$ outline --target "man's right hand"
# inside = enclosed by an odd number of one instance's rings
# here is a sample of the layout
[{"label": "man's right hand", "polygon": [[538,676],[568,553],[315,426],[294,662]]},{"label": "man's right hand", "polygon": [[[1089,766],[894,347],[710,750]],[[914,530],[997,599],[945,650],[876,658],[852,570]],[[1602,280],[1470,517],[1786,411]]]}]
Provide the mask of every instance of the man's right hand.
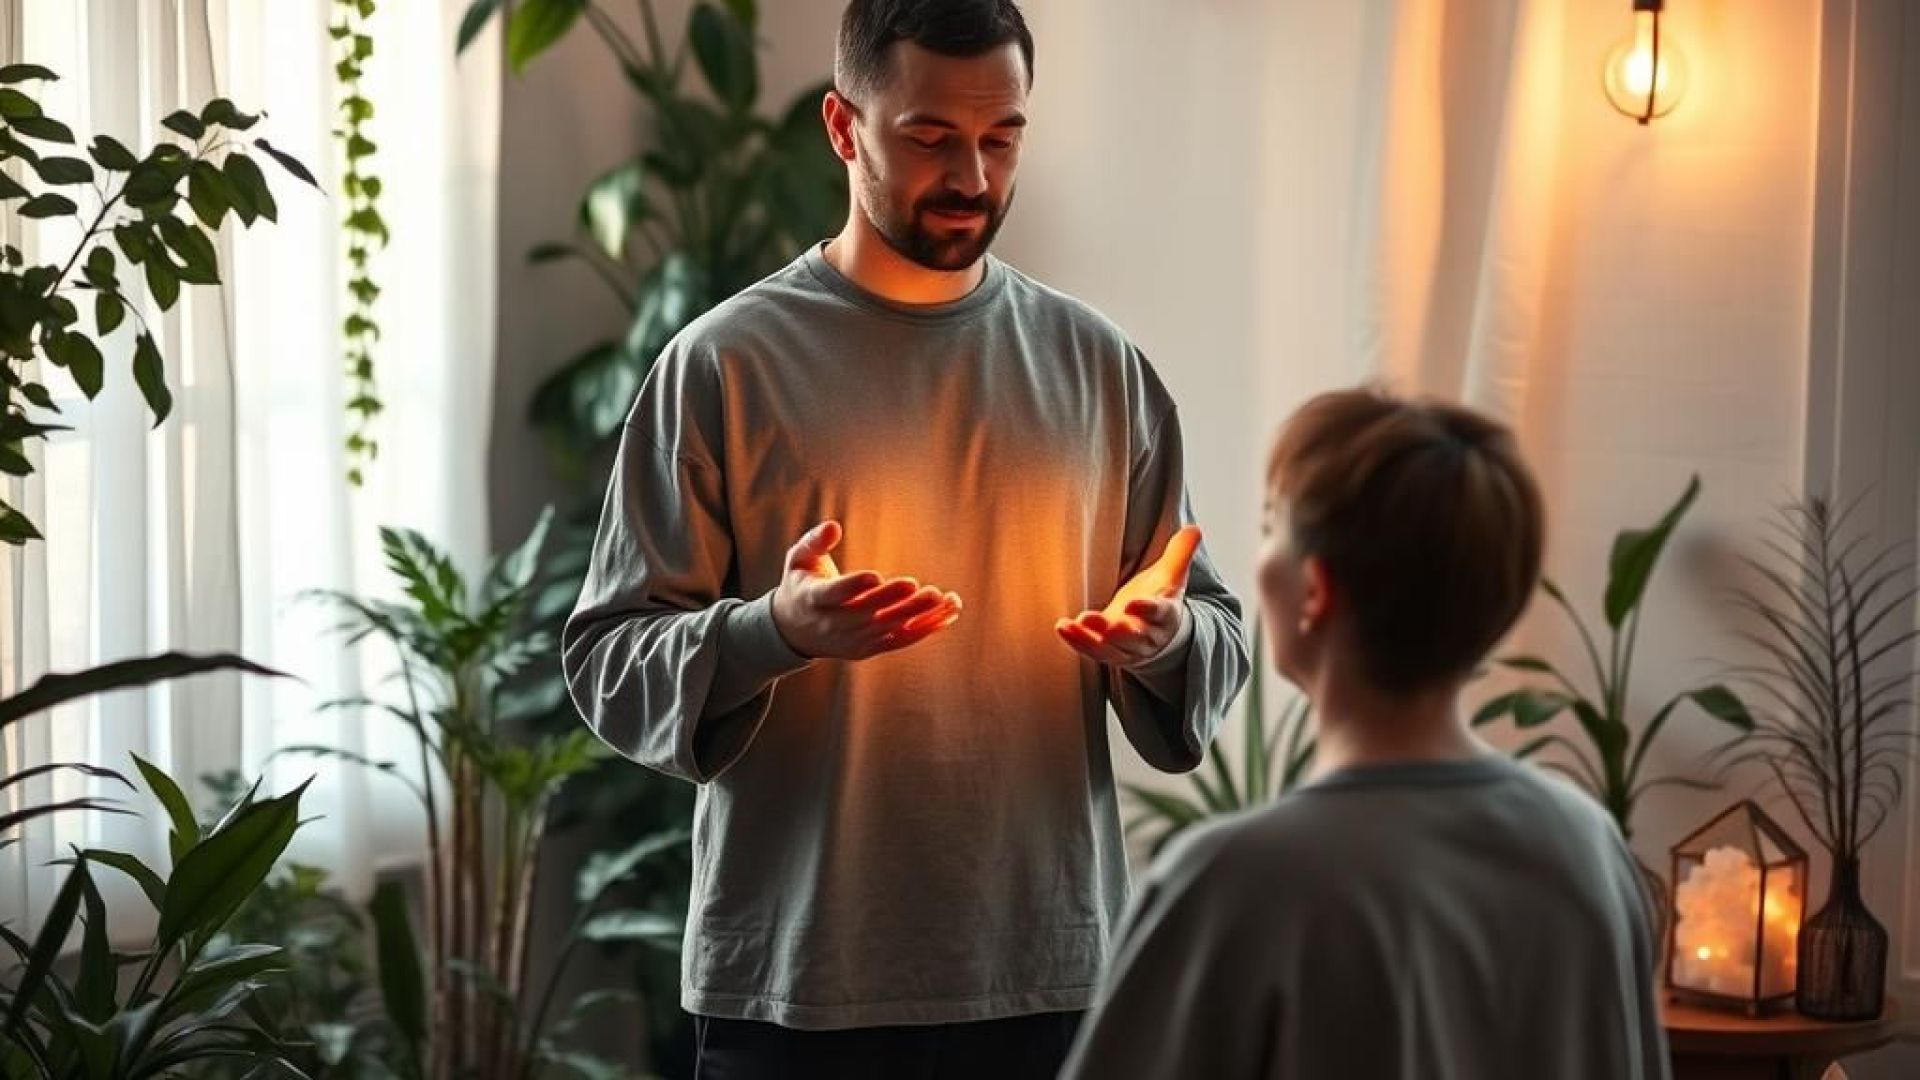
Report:
[{"label": "man's right hand", "polygon": [[771,601],[776,628],[792,650],[806,657],[859,660],[910,646],[950,626],[960,616],[961,597],[906,577],[886,579],[871,571],[842,575],[829,552],[839,544],[844,532],[838,522],[827,520],[808,532],[787,553],[783,577]]}]

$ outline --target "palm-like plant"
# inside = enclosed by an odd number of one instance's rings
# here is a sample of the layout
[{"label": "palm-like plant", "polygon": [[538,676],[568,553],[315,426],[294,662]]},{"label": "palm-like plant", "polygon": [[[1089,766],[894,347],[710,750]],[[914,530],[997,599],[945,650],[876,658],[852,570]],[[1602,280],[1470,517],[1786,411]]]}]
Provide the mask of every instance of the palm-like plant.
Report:
[{"label": "palm-like plant", "polygon": [[[130,853],[102,850],[76,850],[67,876],[33,942],[1,926],[0,938],[16,956],[18,977],[0,986],[0,1076],[137,1078],[166,1075],[239,1059],[260,1067],[288,1064],[289,1045],[262,1004],[262,991],[288,961],[281,947],[219,942],[219,933],[242,903],[259,887],[300,824],[299,803],[306,784],[282,797],[258,801],[251,790],[211,828],[203,830],[174,781],[164,771],[135,758],[144,779],[171,817],[171,868],[164,876]],[[124,873],[140,887],[159,917],[152,946],[135,954],[116,953],[110,943],[105,905],[93,875],[97,867]],[[70,982],[55,965],[77,918],[84,924],[77,974]],[[139,966],[131,985],[123,985],[120,968]]]},{"label": "palm-like plant", "polygon": [[[526,611],[551,515],[547,513],[520,547],[495,561],[476,589],[423,535],[389,528],[380,533],[387,563],[403,587],[406,601],[385,601],[335,593],[318,594],[345,614],[341,628],[351,643],[377,636],[399,655],[401,704],[356,697],[330,707],[379,710],[401,721],[414,736],[419,752],[417,781],[392,762],[374,761],[327,746],[300,746],[282,751],[345,759],[393,775],[418,797],[425,819],[429,851],[424,971],[400,893],[377,894],[372,910],[380,958],[380,981],[389,1016],[403,1047],[404,1072],[415,1076],[527,1077],[549,1062],[583,1066],[585,1056],[564,1051],[545,1029],[557,980],[573,941],[537,999],[529,995],[528,933],[532,892],[552,801],[570,779],[600,763],[610,752],[583,725],[561,734],[531,735],[517,730],[503,711],[503,687],[531,663],[558,664],[551,636],[527,626]],[[685,833],[673,832],[628,849],[613,864],[591,863],[592,885],[582,884],[576,936],[603,941],[678,937],[679,921],[649,912],[597,912],[603,898],[651,858],[685,843]]]},{"label": "palm-like plant", "polygon": [[1269,731],[1264,709],[1264,673],[1266,662],[1258,627],[1252,636],[1253,669],[1246,689],[1240,771],[1238,775],[1218,740],[1208,748],[1206,766],[1187,775],[1191,796],[1130,784],[1122,785],[1127,795],[1141,806],[1139,811],[1127,824],[1128,835],[1143,827],[1154,830],[1150,851],[1155,857],[1175,836],[1209,819],[1263,806],[1298,785],[1311,765],[1317,744],[1312,734],[1311,705],[1304,696],[1295,696],[1284,708],[1277,724]]},{"label": "palm-like plant", "polygon": [[1551,577],[1542,582],[1542,590],[1559,606],[1580,636],[1590,667],[1593,693],[1582,690],[1560,667],[1536,655],[1502,657],[1496,664],[1509,670],[1548,678],[1550,686],[1523,687],[1490,700],[1473,718],[1475,727],[1510,717],[1522,731],[1540,728],[1570,711],[1586,741],[1584,746],[1558,731],[1534,736],[1514,751],[1516,757],[1531,758],[1551,749],[1561,753],[1539,759],[1543,767],[1563,773],[1602,804],[1626,838],[1631,839],[1634,809],[1644,794],[1662,786],[1711,787],[1710,783],[1683,776],[1649,777],[1646,770],[1649,752],[1680,705],[1690,702],[1740,735],[1752,730],[1753,722],[1740,698],[1721,683],[1702,685],[1671,696],[1638,730],[1632,722],[1631,678],[1646,591],[1672,533],[1700,494],[1700,481],[1695,475],[1679,500],[1650,528],[1624,530],[1615,537],[1603,603],[1608,645],[1603,655],[1590,628]]},{"label": "palm-like plant", "polygon": [[1766,545],[1781,563],[1745,560],[1764,585],[1740,593],[1739,604],[1758,619],[1759,629],[1741,633],[1767,660],[1737,670],[1770,707],[1760,711],[1750,743],[1728,763],[1757,762],[1770,769],[1810,835],[1840,864],[1855,861],[1903,796],[1904,769],[1919,744],[1903,724],[1914,674],[1911,651],[1920,629],[1894,621],[1917,597],[1911,568],[1896,558],[1903,548],[1864,552],[1865,535],[1847,537],[1848,512],[1837,512],[1826,499],[1815,498],[1784,508]]}]

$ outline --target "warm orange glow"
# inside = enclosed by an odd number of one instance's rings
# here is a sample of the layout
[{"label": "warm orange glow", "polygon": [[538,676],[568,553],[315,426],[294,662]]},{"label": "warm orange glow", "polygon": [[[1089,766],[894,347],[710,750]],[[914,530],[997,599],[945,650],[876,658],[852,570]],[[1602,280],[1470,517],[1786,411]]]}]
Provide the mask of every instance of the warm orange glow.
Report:
[{"label": "warm orange glow", "polygon": [[1102,662],[1116,662],[1123,651],[1144,645],[1161,646],[1173,630],[1165,624],[1148,625],[1156,610],[1164,620],[1170,604],[1179,602],[1186,589],[1191,563],[1201,540],[1201,529],[1188,525],[1171,536],[1160,556],[1123,585],[1101,611],[1083,611],[1077,616],[1056,621],[1055,631],[1065,642],[1087,656]]},{"label": "warm orange glow", "polygon": [[1616,46],[1607,59],[1604,76],[1605,89],[1610,102],[1622,113],[1640,119],[1647,117],[1649,90],[1653,92],[1652,117],[1665,116],[1674,109],[1685,92],[1687,81],[1686,61],[1674,44],[1671,33],[1660,33],[1658,61],[1656,66],[1654,43],[1656,12],[1635,12],[1635,31],[1632,38]]},{"label": "warm orange glow", "polygon": [[1797,976],[1797,941],[1803,902],[1798,874],[1777,868],[1768,871],[1763,895],[1760,869],[1744,851],[1731,847],[1713,848],[1684,875],[1675,893],[1676,925],[1673,982],[1676,987],[1732,997],[1749,997],[1754,994],[1756,954],[1759,965],[1759,996],[1769,999],[1793,992]]}]

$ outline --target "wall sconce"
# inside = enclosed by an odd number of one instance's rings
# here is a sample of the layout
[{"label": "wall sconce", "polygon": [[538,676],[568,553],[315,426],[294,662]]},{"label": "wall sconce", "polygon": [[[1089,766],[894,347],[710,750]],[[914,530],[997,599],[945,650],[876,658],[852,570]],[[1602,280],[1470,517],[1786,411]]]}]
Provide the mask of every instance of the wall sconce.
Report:
[{"label": "wall sconce", "polygon": [[1616,46],[1609,55],[1604,69],[1604,88],[1610,102],[1617,110],[1644,125],[1671,112],[1685,92],[1687,80],[1686,61],[1672,43],[1663,39],[1661,25],[1665,0],[1632,0],[1635,24],[1633,36]]}]

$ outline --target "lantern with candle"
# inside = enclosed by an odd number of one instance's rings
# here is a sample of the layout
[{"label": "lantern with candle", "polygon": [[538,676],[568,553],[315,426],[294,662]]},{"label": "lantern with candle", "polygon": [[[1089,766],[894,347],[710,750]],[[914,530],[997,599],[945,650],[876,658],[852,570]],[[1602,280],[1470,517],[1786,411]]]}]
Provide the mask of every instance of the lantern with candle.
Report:
[{"label": "lantern with candle", "polygon": [[1667,984],[1677,1000],[1758,1014],[1791,1002],[1796,988],[1798,940],[1806,897],[1807,857],[1786,832],[1749,799],[1726,810],[1673,847],[1673,916],[1668,954]]}]

